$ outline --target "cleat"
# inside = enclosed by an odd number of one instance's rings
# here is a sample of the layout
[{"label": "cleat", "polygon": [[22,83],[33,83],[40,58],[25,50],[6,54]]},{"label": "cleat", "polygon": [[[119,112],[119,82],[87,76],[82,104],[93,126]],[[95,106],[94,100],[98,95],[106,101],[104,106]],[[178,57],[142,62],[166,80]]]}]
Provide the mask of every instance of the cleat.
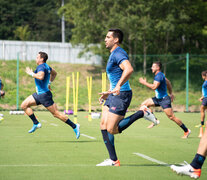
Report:
[{"label": "cleat", "polygon": [[201,173],[201,169],[195,169],[189,164],[185,162],[186,164],[187,165],[179,166],[171,165],[170,168],[175,172],[180,175],[184,175],[189,176],[192,178],[197,179],[200,177]]},{"label": "cleat", "polygon": [[144,119],[148,120],[149,121],[153,122],[154,125],[151,127],[158,125],[160,123],[159,120],[157,120],[153,114],[152,114],[150,110],[147,106],[143,106],[142,109],[143,107],[144,115]]},{"label": "cleat", "polygon": [[189,128],[187,132],[184,132],[184,136],[181,138],[185,139],[189,137],[188,136],[191,134],[191,130]]},{"label": "cleat", "polygon": [[31,128],[28,132],[28,133],[32,133],[37,129],[41,128],[41,123],[40,122],[37,124],[33,124],[32,130]]},{"label": "cleat", "polygon": [[76,135],[76,139],[79,139],[80,135],[80,125],[78,124],[76,124],[76,128],[74,129],[73,129]]},{"label": "cleat", "polygon": [[120,166],[120,161],[119,160],[115,161],[114,161],[110,159],[108,159],[104,160],[102,163],[95,165],[98,166]]}]

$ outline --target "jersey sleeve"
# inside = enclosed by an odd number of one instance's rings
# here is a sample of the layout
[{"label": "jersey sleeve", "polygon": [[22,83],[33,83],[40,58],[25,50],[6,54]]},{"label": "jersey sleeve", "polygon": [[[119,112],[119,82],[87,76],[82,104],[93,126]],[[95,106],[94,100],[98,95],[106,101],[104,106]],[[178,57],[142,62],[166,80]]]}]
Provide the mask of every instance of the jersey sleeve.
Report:
[{"label": "jersey sleeve", "polygon": [[43,66],[38,66],[36,70],[36,74],[37,73],[41,71],[45,72],[45,67]]},{"label": "jersey sleeve", "polygon": [[159,74],[154,77],[154,81],[161,82],[163,78],[164,77],[160,74]]},{"label": "jersey sleeve", "polygon": [[122,52],[118,52],[116,55],[115,60],[118,65],[120,65],[124,60],[128,60],[129,59],[127,54],[126,54]]}]

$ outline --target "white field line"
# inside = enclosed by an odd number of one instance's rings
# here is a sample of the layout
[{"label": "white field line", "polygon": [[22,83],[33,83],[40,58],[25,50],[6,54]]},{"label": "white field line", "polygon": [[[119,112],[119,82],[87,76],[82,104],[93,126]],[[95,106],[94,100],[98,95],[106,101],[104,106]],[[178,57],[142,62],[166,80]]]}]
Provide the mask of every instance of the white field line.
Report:
[{"label": "white field line", "polygon": [[80,135],[86,137],[90,139],[94,139],[95,140],[97,138],[90,136],[86,135],[81,133]]},{"label": "white field line", "polygon": [[41,122],[47,123],[47,121],[45,120],[41,120]]},{"label": "white field line", "polygon": [[140,153],[132,153],[134,154],[148,160],[152,162],[154,162],[158,164],[166,166],[170,166],[170,165],[166,163],[155,159]]},{"label": "white field line", "polygon": [[58,126],[58,124],[52,123],[49,124],[56,127]]}]

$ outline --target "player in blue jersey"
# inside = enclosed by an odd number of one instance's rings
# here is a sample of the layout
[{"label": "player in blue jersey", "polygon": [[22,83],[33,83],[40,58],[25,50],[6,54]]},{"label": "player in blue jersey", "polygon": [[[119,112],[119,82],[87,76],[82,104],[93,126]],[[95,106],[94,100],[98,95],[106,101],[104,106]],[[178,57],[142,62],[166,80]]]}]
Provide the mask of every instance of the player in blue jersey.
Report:
[{"label": "player in blue jersey", "polygon": [[202,97],[198,100],[202,102],[200,109],[201,117],[201,119],[200,132],[198,137],[202,137],[203,133],[204,122],[205,118],[205,111],[207,108],[207,71],[203,71],[201,74],[202,78],[204,81],[203,85],[202,86]]},{"label": "player in blue jersey", "polygon": [[75,124],[65,115],[59,112],[56,105],[53,100],[51,91],[50,90],[50,83],[53,82],[57,74],[55,70],[50,67],[46,62],[48,58],[48,55],[44,52],[39,52],[36,59],[36,64],[38,65],[35,71],[33,72],[28,66],[26,69],[26,73],[32,77],[34,78],[36,86],[36,93],[33,94],[28,97],[22,102],[21,107],[30,118],[33,122],[33,128],[29,130],[29,134],[33,132],[37,129],[41,127],[41,124],[37,119],[34,114],[32,108],[31,110],[31,106],[36,106],[41,104],[52,113],[53,116],[61,120],[67,124],[71,126],[76,134],[76,138],[78,139],[80,135],[80,134],[79,130],[80,126],[79,124]]},{"label": "player in blue jersey", "polygon": [[130,104],[132,96],[132,91],[128,80],[133,71],[133,69],[129,60],[127,53],[119,46],[122,42],[123,38],[123,34],[121,30],[117,29],[110,29],[106,35],[105,42],[106,48],[110,50],[110,55],[107,64],[106,70],[108,78],[110,82],[110,91],[100,93],[101,96],[98,102],[102,103],[105,99],[106,100],[103,108],[101,121],[100,126],[104,142],[108,151],[110,158],[97,165],[98,166],[120,166],[120,163],[117,157],[115,149],[114,140],[114,134],[120,133],[128,127],[134,122],[141,117],[145,117],[149,120],[155,123],[157,122],[155,118],[151,113],[146,110],[141,110],[130,116],[124,119],[125,114],[127,109]]},{"label": "player in blue jersey", "polygon": [[[182,122],[181,120],[176,117],[175,116],[171,105],[171,101],[173,101],[174,97],[172,93],[172,87],[170,82],[161,71],[162,67],[162,66],[161,62],[154,62],[151,67],[152,71],[155,75],[153,84],[148,83],[145,78],[139,78],[139,82],[144,85],[153,90],[155,90],[155,97],[151,98],[148,99],[143,102],[142,105],[146,105],[148,107],[157,106],[161,106],[166,114],[168,118],[175,122],[176,124],[182,128],[184,132],[184,136],[181,138],[187,138],[191,132]],[[167,89],[169,92],[170,96],[168,96]],[[153,124],[150,126],[148,127],[153,127]]]},{"label": "player in blue jersey", "polygon": [[[4,84],[2,82],[0,78],[0,98],[3,98],[5,94],[5,91],[3,91]],[[0,115],[0,122],[4,119],[3,116],[5,115],[1,114]]]}]

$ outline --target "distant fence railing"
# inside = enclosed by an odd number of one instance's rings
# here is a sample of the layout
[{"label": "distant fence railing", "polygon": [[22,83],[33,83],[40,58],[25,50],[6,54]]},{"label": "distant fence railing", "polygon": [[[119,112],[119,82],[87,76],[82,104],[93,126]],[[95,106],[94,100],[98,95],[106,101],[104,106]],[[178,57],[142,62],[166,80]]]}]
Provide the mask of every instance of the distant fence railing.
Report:
[{"label": "distant fence railing", "polygon": [[79,54],[83,49],[82,45],[73,47],[70,43],[47,42],[22,41],[16,41],[0,40],[0,59],[5,60],[12,60],[17,59],[17,54],[19,54],[19,59],[29,61],[37,59],[36,58],[36,56],[39,51],[42,51],[48,53],[49,58],[47,58],[51,61],[54,61],[63,63],[82,64],[88,64],[101,65],[102,58],[90,52],[84,54],[83,56],[79,57]]}]

